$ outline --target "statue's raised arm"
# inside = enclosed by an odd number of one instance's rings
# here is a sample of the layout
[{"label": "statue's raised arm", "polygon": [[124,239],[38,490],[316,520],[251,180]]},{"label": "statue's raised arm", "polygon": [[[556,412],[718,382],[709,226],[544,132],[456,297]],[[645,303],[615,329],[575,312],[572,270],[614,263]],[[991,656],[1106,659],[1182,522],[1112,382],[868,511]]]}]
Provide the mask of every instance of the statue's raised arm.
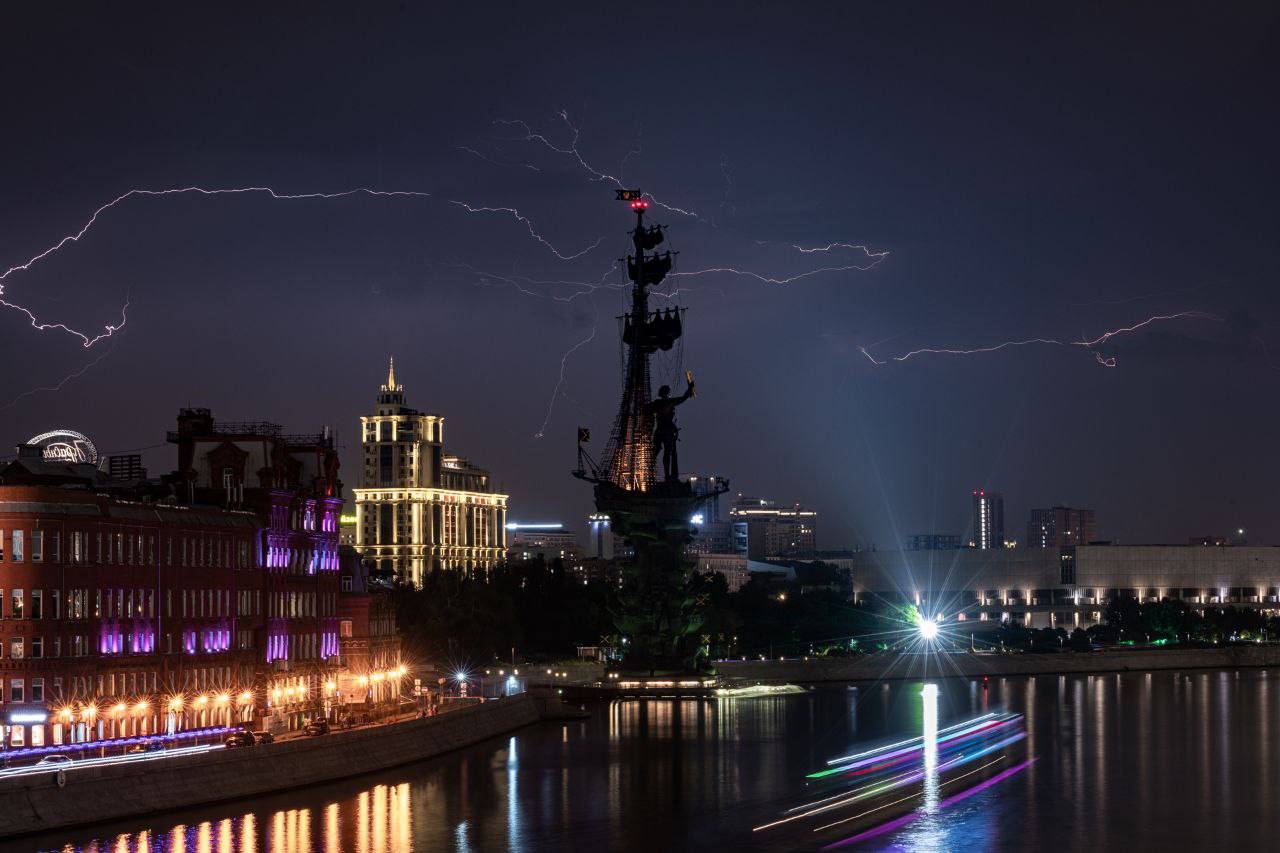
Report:
[{"label": "statue's raised arm", "polygon": [[661,453],[665,481],[675,481],[679,478],[677,445],[679,430],[675,422],[675,408],[696,394],[691,371],[686,371],[687,389],[680,397],[671,397],[671,387],[665,384],[659,388],[658,397],[647,405],[647,410],[653,419],[654,426],[653,439],[653,450],[655,459]]}]

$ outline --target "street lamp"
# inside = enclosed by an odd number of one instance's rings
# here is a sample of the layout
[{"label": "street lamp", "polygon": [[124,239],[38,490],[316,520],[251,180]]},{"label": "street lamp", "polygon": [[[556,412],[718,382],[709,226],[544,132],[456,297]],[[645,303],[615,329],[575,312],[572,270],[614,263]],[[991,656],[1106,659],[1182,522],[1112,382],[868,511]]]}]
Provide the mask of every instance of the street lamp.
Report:
[{"label": "street lamp", "polygon": [[934,619],[922,618],[917,621],[917,630],[921,638],[926,641],[932,641],[937,638],[939,631],[938,624]]}]

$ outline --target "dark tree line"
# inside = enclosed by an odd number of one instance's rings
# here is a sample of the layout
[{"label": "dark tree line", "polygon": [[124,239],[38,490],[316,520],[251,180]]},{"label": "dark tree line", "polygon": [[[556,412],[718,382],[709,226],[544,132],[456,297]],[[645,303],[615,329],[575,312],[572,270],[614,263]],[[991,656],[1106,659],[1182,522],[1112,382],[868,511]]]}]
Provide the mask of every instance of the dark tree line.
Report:
[{"label": "dark tree line", "polygon": [[[539,558],[504,564],[487,573],[433,572],[424,577],[422,589],[396,586],[397,621],[407,653],[419,659],[441,663],[467,662],[477,664],[508,660],[513,648],[521,659],[572,657],[577,646],[620,643],[625,633],[619,630],[619,613],[624,610],[618,586],[601,580],[587,583],[557,560]],[[844,654],[859,647],[849,640],[904,632],[902,614],[888,607],[854,605],[842,572],[817,567],[818,585],[755,579],[733,594],[720,574],[692,575],[687,592],[695,604],[689,609],[696,620],[691,636],[700,660],[740,654]]]},{"label": "dark tree line", "polygon": [[609,590],[603,580],[585,584],[557,558],[549,562],[540,556],[532,560],[502,564],[488,573],[431,572],[424,576],[421,590],[402,585],[395,588],[397,622],[406,652],[420,660],[451,664],[464,662],[478,664],[509,660],[513,648],[522,659],[571,656],[578,645],[599,645],[603,636],[613,633],[613,623],[608,608]]},{"label": "dark tree line", "polygon": [[[521,660],[573,657],[578,646],[620,643],[625,634],[618,630],[620,606],[618,585],[601,580],[586,583],[558,560],[536,559],[504,564],[486,574],[428,573],[421,589],[396,586],[397,619],[407,654],[440,664],[508,662],[513,650]],[[791,582],[758,577],[732,593],[721,574],[693,575],[687,584],[697,622],[691,636],[701,662],[727,657],[767,655],[850,655],[897,645],[914,635],[909,606],[872,599],[853,604],[847,573],[816,563]],[[1192,605],[1180,600],[1145,602],[1123,597],[1108,601],[1101,624],[1085,629],[1028,629],[1012,623],[977,635],[980,644],[1032,651],[1085,650],[1098,643],[1210,644],[1280,638],[1280,618],[1266,618],[1254,609],[1217,605]],[[951,630],[946,641],[962,647],[970,642],[965,631]]]},{"label": "dark tree line", "polygon": [[1140,602],[1131,596],[1109,599],[1103,615],[1103,624],[1090,629],[1099,640],[1110,642],[1184,642],[1217,643],[1266,639],[1280,639],[1280,618],[1268,618],[1255,609],[1214,604],[1192,605],[1182,600],[1164,599],[1157,602]]}]

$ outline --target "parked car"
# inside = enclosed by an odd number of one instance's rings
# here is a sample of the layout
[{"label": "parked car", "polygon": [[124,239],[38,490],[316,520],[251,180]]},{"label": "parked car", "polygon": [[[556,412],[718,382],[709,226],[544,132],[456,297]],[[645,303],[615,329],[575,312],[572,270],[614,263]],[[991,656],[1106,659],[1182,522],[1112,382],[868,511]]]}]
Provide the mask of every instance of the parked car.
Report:
[{"label": "parked car", "polygon": [[224,746],[231,748],[247,747],[254,746],[256,742],[252,733],[247,731],[237,731],[229,735],[224,741]]},{"label": "parked car", "polygon": [[162,741],[149,741],[148,742],[137,744],[128,750],[128,754],[136,754],[156,752],[161,752],[166,749]]},{"label": "parked car", "polygon": [[60,754],[54,754],[42,758],[37,762],[37,766],[67,766],[73,764],[73,760],[68,756]]},{"label": "parked car", "polygon": [[270,744],[274,743],[274,735],[270,732],[264,731],[252,732],[257,744]]},{"label": "parked car", "polygon": [[317,719],[306,724],[303,730],[304,734],[311,736],[321,736],[329,733],[330,729],[328,722],[322,719]]}]

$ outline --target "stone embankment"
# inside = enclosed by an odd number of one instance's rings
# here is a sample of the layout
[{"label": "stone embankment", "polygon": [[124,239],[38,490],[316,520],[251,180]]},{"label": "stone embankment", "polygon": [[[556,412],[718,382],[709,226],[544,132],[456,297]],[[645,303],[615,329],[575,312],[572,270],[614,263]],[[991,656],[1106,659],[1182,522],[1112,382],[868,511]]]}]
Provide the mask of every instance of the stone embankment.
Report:
[{"label": "stone embankment", "polygon": [[1280,645],[1259,644],[1200,649],[1121,649],[1087,652],[1067,652],[1051,654],[883,654],[846,658],[821,658],[754,661],[718,661],[715,670],[724,680],[748,683],[799,683],[919,679],[926,678],[1106,673],[1111,672],[1227,668],[1280,667]]},{"label": "stone embankment", "polygon": [[441,716],[233,750],[219,749],[199,754],[114,765],[78,767],[0,779],[0,838],[69,826],[93,824],[134,816],[253,796],[330,781],[427,759],[515,731],[544,719],[558,719],[574,713],[552,695],[525,694],[451,711]]}]

